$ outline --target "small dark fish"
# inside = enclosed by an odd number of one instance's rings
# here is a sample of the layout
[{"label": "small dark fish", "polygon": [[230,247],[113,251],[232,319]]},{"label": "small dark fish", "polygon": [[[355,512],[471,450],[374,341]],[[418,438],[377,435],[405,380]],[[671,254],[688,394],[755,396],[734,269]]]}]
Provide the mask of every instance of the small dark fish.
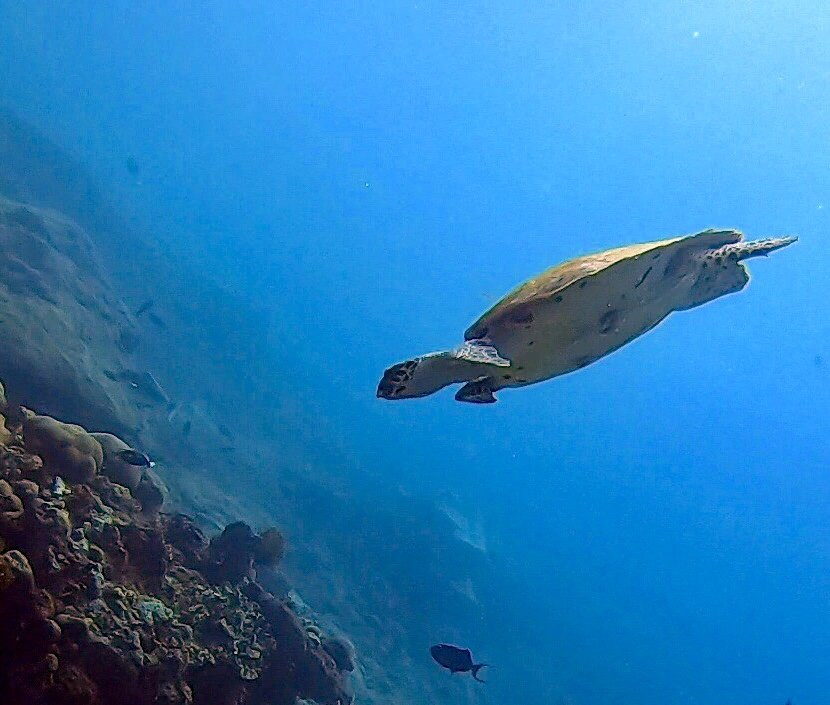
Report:
[{"label": "small dark fish", "polygon": [[148,315],[149,320],[153,323],[160,328],[165,329],[166,325],[163,320],[153,313],[151,311]]},{"label": "small dark fish", "polygon": [[127,171],[133,176],[137,176],[140,170],[139,164],[134,157],[131,156],[126,159],[125,164]]},{"label": "small dark fish", "polygon": [[191,420],[187,420],[183,425],[182,430],[182,434],[186,437],[189,435],[191,428],[192,423]]},{"label": "small dark fish", "polygon": [[232,453],[236,450],[234,446],[224,446],[219,449],[220,452],[225,453]]},{"label": "small dark fish", "polygon": [[154,467],[155,463],[145,454],[133,449],[124,449],[114,454],[117,456],[123,461],[131,465],[146,467]]},{"label": "small dark fish", "polygon": [[218,423],[217,427],[221,434],[231,441],[235,438],[229,428],[223,423]]},{"label": "small dark fish", "polygon": [[140,317],[140,316],[151,308],[152,308],[155,300],[151,299],[146,301],[138,308],[134,314],[136,318]]},{"label": "small dark fish", "polygon": [[486,682],[478,677],[478,673],[480,669],[488,665],[484,663],[474,664],[470,650],[446,644],[439,644],[431,647],[430,652],[433,658],[438,664],[454,673],[461,672],[471,672],[474,679],[480,682]]},{"label": "small dark fish", "polygon": [[169,404],[170,401],[166,393],[152,374],[146,371],[140,373],[135,371],[126,371],[123,376],[130,386],[154,401],[160,403]]}]

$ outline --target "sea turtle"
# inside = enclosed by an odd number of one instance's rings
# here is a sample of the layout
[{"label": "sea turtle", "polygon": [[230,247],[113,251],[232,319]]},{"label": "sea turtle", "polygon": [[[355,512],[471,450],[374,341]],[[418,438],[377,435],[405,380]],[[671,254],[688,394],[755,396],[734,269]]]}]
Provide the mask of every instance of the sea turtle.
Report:
[{"label": "sea turtle", "polygon": [[531,385],[587,366],[653,328],[673,311],[689,309],[744,288],[750,277],[741,260],[766,254],[795,242],[795,237],[779,237],[747,242],[740,231],[710,229],[691,235],[622,247],[573,259],[550,269],[524,283],[500,300],[465,332],[465,342],[453,350],[426,354],[387,368],[377,388],[377,397],[393,400],[426,396],[454,383],[463,383],[454,399],[474,403],[495,403],[494,392],[502,388]]}]

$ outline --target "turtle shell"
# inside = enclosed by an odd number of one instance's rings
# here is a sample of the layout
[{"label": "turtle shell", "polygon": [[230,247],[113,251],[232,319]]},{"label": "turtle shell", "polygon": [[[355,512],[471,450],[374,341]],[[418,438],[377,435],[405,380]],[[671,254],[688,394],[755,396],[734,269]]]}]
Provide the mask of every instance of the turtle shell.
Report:
[{"label": "turtle shell", "polygon": [[696,234],[617,248],[576,258],[551,268],[518,286],[478,319],[465,333],[465,340],[486,339],[496,347],[501,355],[511,360],[511,369],[500,371],[502,386],[516,386],[539,381],[580,368],[611,352],[655,326],[673,311],[692,307],[742,288],[748,279],[745,267],[735,260],[712,268],[712,286],[701,287],[701,282],[706,280],[706,252],[743,239],[743,234],[734,230],[708,230]]}]

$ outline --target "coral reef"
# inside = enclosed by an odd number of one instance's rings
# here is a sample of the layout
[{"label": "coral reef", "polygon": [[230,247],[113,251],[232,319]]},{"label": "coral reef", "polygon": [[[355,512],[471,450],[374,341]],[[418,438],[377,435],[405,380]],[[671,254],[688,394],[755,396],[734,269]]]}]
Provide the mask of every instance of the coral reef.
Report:
[{"label": "coral reef", "polygon": [[195,522],[184,515],[142,510],[141,487],[154,481],[111,463],[122,442],[115,435],[87,433],[83,428],[26,412],[0,443],[0,690],[4,704],[45,703],[52,705],[156,704],[233,705],[291,705],[300,697],[327,705],[345,705],[351,701],[344,684],[344,672],[353,669],[353,655],[344,642],[311,629],[290,608],[256,582],[256,565],[277,563],[284,549],[283,537],[275,528],[258,535],[244,522],[233,523],[209,542]]},{"label": "coral reef", "polygon": [[[291,530],[291,552],[275,571],[262,556],[253,558],[258,582],[290,604],[309,640],[341,662],[336,640],[345,631],[360,655],[348,677],[362,705],[410,705],[414,702],[493,702],[494,687],[469,692],[435,672],[425,649],[434,637],[467,641],[502,630],[484,622],[483,614],[498,615],[506,626],[524,615],[521,605],[513,611],[484,557],[453,537],[454,525],[442,526],[440,516],[402,495],[393,481],[388,490],[377,491],[393,474],[372,473],[370,495],[347,428],[333,420],[303,377],[310,365],[325,369],[325,355],[310,347],[294,373],[274,374],[274,359],[288,363],[304,336],[273,303],[232,287],[200,257],[172,256],[179,231],[169,235],[131,187],[123,198],[110,180],[102,186],[77,159],[0,106],[0,254],[16,272],[0,279],[0,368],[10,397],[58,419],[112,432],[156,460],[159,475],[143,470],[138,479],[110,461],[106,443],[94,434],[104,450],[104,462],[88,487],[108,507],[114,506],[104,496],[126,496],[134,523],[162,524],[166,543],[185,546],[187,557],[207,550],[187,543],[191,524],[157,512],[174,506],[188,513],[213,536],[239,517],[260,528],[276,523]],[[0,442],[13,450],[21,445],[2,429],[20,425],[15,407],[0,412]],[[22,497],[10,481],[13,498],[0,489],[0,514],[22,510]],[[514,670],[542,668],[526,651],[513,664]],[[65,505],[87,494],[69,483],[70,495],[54,484]],[[207,680],[189,681],[192,692],[204,693]],[[48,479],[37,488],[42,500],[51,489]],[[150,297],[155,303],[150,311],[135,315]],[[157,314],[167,326],[150,321],[148,313]],[[24,453],[20,462],[37,462]],[[296,585],[313,610],[297,594]]]},{"label": "coral reef", "polygon": [[78,425],[63,423],[47,416],[32,414],[26,416],[22,428],[25,446],[31,452],[40,456],[44,463],[58,471],[62,477],[71,482],[90,482],[103,464],[103,451],[100,443]]},{"label": "coral reef", "polygon": [[6,409],[8,403],[5,396],[5,388],[1,379],[0,382],[0,443],[8,443],[11,439],[11,435],[6,426]]},{"label": "coral reef", "polygon": [[261,533],[259,542],[254,553],[254,559],[256,563],[265,566],[276,566],[283,558],[285,551],[285,541],[281,532],[277,529],[272,527]]},{"label": "coral reef", "polygon": [[102,447],[104,464],[102,471],[109,479],[116,483],[124,486],[134,493],[141,481],[143,474],[143,468],[129,464],[116,454],[120,451],[126,450],[131,447],[121,439],[110,433],[92,433],[91,435]]}]

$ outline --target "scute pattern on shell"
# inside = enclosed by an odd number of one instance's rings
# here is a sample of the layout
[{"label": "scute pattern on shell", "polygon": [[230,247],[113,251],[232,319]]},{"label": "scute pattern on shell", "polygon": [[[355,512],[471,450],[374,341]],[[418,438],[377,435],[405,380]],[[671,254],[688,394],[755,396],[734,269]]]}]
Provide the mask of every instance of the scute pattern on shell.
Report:
[{"label": "scute pattern on shell", "polygon": [[[467,329],[464,338],[468,340],[480,337],[481,332],[487,329],[492,321],[525,304],[550,298],[561,294],[571,286],[587,278],[595,275],[624,260],[638,257],[650,251],[694,240],[696,246],[703,248],[720,246],[739,241],[743,238],[743,233],[735,230],[708,230],[694,234],[655,241],[624,246],[578,257],[554,266],[519,285],[500,300]],[[527,315],[523,310],[520,315]]]}]

